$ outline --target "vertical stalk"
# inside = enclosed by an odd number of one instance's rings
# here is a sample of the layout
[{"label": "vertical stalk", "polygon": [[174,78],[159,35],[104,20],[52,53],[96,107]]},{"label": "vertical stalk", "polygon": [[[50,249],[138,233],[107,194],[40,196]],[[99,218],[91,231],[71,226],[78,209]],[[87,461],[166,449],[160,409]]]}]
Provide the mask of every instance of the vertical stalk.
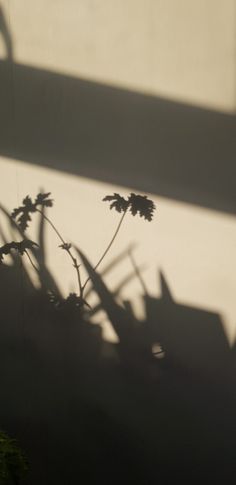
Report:
[{"label": "vertical stalk", "polygon": [[[113,236],[107,247],[102,255],[99,260],[93,268],[95,270],[96,270],[103,260],[110,249],[119,231],[125,216],[127,211],[127,208],[123,213]],[[83,286],[82,290],[84,291],[85,288],[90,279],[90,277],[88,277]]]},{"label": "vertical stalk", "polygon": [[83,295],[83,290],[80,273],[79,268],[79,266],[77,260],[73,255],[70,249],[70,246],[66,242],[60,233],[52,222],[44,213],[44,212],[39,209],[36,209],[49,224],[57,235],[60,240],[62,244],[63,249],[67,252],[73,263],[73,267],[75,268],[77,275],[80,295],[81,299]]}]

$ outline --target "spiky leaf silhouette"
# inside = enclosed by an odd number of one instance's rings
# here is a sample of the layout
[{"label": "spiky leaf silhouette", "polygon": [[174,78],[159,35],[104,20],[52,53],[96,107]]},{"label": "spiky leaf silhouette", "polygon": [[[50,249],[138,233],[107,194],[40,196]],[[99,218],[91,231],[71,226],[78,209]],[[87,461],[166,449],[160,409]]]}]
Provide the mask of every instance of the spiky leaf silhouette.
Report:
[{"label": "spiky leaf silhouette", "polygon": [[140,216],[140,217],[144,217],[146,220],[151,221],[153,217],[154,211],[156,207],[152,200],[148,199],[146,195],[145,196],[137,195],[133,193],[131,193],[128,199],[130,208],[130,211],[134,217],[138,212]]},{"label": "spiky leaf silhouette", "polygon": [[34,203],[28,195],[23,199],[23,205],[19,207],[14,209],[11,215],[13,219],[15,219],[21,230],[24,231],[28,228],[29,223],[32,219],[30,214],[36,212],[39,206],[44,207],[52,207],[54,201],[48,197],[52,194],[51,193],[41,193],[37,194]]},{"label": "spiky leaf silhouette", "polygon": [[111,202],[110,207],[110,209],[114,209],[119,212],[119,213],[124,212],[127,210],[129,204],[127,200],[123,197],[118,194],[119,193],[114,193],[114,194],[109,196],[109,195],[103,198],[103,201],[107,201]]},{"label": "spiky leaf silhouette", "polygon": [[144,217],[146,220],[151,221],[153,217],[154,211],[156,207],[154,203],[151,199],[148,199],[146,195],[144,196],[132,193],[130,193],[129,197],[126,199],[117,193],[112,194],[114,195],[109,195],[103,198],[103,201],[107,201],[111,202],[110,209],[115,208],[119,213],[126,212],[128,207],[133,216],[139,213],[140,217]]},{"label": "spiky leaf silhouette", "polygon": [[35,201],[35,206],[42,205],[40,206],[47,207],[52,207],[53,205],[53,199],[50,199],[49,197],[51,194],[51,192],[47,193],[40,193],[36,196]]},{"label": "spiky leaf silhouette", "polygon": [[19,242],[17,242],[13,241],[9,243],[4,244],[0,249],[0,265],[3,261],[4,254],[5,255],[11,254],[11,250],[15,250],[16,251],[21,255],[23,255],[27,250],[28,249],[33,249],[34,247],[38,247],[38,244],[30,240],[26,239],[23,240]]},{"label": "spiky leaf silhouette", "polygon": [[23,200],[23,205],[19,207],[14,209],[11,215],[13,219],[15,219],[22,230],[23,231],[25,231],[29,224],[27,224],[31,221],[31,217],[30,214],[36,211],[36,207],[31,198],[27,195]]}]

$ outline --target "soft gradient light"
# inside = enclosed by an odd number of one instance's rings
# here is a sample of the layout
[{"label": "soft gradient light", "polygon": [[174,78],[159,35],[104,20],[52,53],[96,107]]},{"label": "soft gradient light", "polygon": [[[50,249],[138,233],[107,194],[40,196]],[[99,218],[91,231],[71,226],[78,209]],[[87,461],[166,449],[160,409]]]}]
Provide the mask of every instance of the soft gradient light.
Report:
[{"label": "soft gradient light", "polygon": [[234,0],[101,0],[73,0],[69,2],[65,0],[32,2],[32,0],[24,0],[24,9],[18,0],[2,1],[13,40],[14,53],[16,62],[36,67],[40,67],[107,84],[156,95],[175,100],[229,112],[235,112],[235,63],[236,5]]},{"label": "soft gradient light", "polygon": [[[235,301],[236,271],[235,249],[236,245],[236,218],[231,216],[150,195],[158,207],[154,219],[151,223],[128,214],[118,237],[105,262],[109,262],[132,243],[138,243],[134,253],[137,264],[146,266],[143,277],[150,293],[155,296],[160,294],[158,275],[160,268],[164,273],[176,302],[219,313],[222,317],[228,338],[232,343],[236,334],[236,305]],[[80,177],[73,176],[15,161],[0,158],[1,179],[5,181],[1,188],[1,203],[11,210],[20,204],[24,196],[30,194],[33,198],[40,190],[51,191],[55,202],[54,207],[48,211],[53,221],[67,241],[75,243],[83,250],[92,263],[96,263],[112,236],[119,219],[118,213],[109,210],[109,206],[101,198],[115,191],[125,195],[130,192],[120,187],[104,184]],[[59,242],[49,227],[46,233],[48,264],[64,294],[76,290],[76,278],[70,262],[65,252],[58,248]],[[133,270],[129,258],[125,258],[117,267],[106,276],[106,282],[112,290]],[[143,290],[135,277],[124,289],[120,297],[134,301],[137,314],[142,315],[141,296]],[[109,339],[116,338],[107,321],[105,327],[105,336]],[[31,238],[35,239],[36,219],[29,232]],[[0,225],[7,230],[4,217],[0,213]]]}]

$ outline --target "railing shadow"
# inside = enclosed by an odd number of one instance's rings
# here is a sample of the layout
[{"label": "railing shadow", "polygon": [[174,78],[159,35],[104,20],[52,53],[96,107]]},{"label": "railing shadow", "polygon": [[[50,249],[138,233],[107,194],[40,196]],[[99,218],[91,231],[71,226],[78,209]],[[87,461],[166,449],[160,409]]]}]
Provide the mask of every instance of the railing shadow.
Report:
[{"label": "railing shadow", "polygon": [[81,176],[134,188],[139,190],[217,210],[235,213],[235,162],[236,146],[235,133],[236,121],[235,116],[189,106],[156,97],[143,95],[66,75],[6,61],[0,61],[0,77],[1,81],[0,100],[1,110],[0,133],[0,155]]}]

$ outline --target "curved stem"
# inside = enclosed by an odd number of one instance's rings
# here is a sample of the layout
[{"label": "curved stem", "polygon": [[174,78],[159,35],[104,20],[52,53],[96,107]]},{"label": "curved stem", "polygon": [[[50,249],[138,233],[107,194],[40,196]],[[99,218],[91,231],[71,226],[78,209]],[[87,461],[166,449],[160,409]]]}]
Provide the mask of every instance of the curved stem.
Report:
[{"label": "curved stem", "polygon": [[77,260],[73,255],[68,245],[60,233],[52,222],[44,213],[44,212],[39,209],[37,209],[37,213],[38,211],[42,216],[50,225],[54,231],[57,235],[61,242],[62,242],[63,248],[68,254],[72,261],[77,274],[78,283],[79,287],[80,295],[82,298],[83,290],[80,274],[79,267]]},{"label": "curved stem", "polygon": [[57,229],[50,219],[44,214],[44,212],[39,209],[37,209],[37,213],[38,211],[43,217],[51,226],[52,228],[56,233],[60,240],[63,244],[66,244],[66,242],[63,238],[62,236]]},{"label": "curved stem", "polygon": [[[110,249],[119,231],[125,216],[127,211],[127,208],[122,215],[114,234],[111,240],[106,249],[102,255],[99,260],[93,268],[93,270],[96,270],[103,260]],[[90,277],[88,277],[84,284],[82,288],[82,290],[83,292],[85,288],[90,279]]]},{"label": "curved stem", "polygon": [[24,250],[26,251],[24,251],[28,258],[32,266],[38,274],[39,271],[38,268],[37,268],[33,262],[33,261],[30,255],[26,249]]}]

